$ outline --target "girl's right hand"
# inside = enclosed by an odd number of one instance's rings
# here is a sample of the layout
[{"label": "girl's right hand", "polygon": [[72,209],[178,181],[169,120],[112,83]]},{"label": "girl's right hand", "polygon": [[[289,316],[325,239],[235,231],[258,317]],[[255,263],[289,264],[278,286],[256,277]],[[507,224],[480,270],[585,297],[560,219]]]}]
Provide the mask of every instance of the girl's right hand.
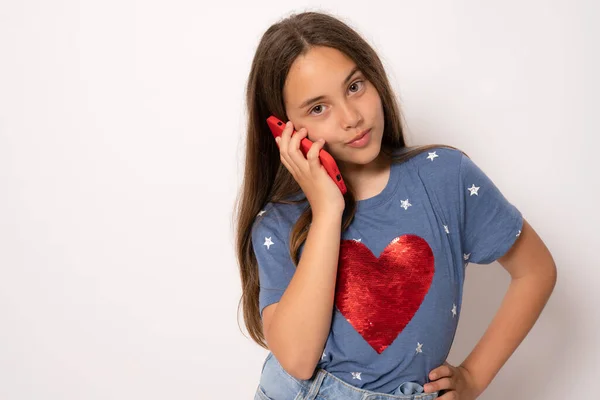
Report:
[{"label": "girl's right hand", "polygon": [[325,143],[323,139],[313,143],[305,158],[300,148],[300,141],[307,136],[307,131],[304,127],[293,135],[293,123],[289,120],[283,131],[281,136],[276,139],[280,152],[280,157],[281,161],[300,186],[304,193],[312,208],[313,216],[319,214],[342,213],[345,207],[345,203],[344,198],[339,188],[331,178],[321,163],[318,155]]}]

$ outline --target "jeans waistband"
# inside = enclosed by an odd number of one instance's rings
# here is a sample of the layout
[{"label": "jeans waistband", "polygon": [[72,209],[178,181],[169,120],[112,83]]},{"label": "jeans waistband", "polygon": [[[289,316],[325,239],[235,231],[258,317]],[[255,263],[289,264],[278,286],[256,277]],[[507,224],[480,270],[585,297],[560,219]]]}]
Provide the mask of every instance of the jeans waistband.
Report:
[{"label": "jeans waistband", "polygon": [[438,392],[430,393],[422,393],[406,395],[398,395],[379,393],[361,389],[353,386],[345,382],[323,369],[319,368],[309,382],[308,393],[301,400],[315,400],[318,394],[326,396],[326,392],[328,388],[332,388],[335,392],[337,396],[343,395],[346,399],[375,400],[432,400],[438,398]]}]

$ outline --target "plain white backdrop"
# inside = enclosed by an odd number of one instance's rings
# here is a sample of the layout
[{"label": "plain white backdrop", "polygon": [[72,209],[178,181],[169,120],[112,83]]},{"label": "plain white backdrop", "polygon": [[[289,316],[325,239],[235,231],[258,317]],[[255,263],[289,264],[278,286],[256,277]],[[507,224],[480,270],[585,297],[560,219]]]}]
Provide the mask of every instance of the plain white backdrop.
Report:
[{"label": "plain white backdrop", "polygon": [[[491,177],[507,198],[519,208],[550,249],[559,268],[558,286],[537,324],[481,398],[485,400],[595,398],[600,367],[600,302],[598,145],[600,100],[598,3],[593,1],[331,1],[323,3],[294,1],[214,2],[180,1],[5,1],[0,2],[0,399],[252,399],[266,352],[247,338],[237,308],[241,290],[234,248],[232,209],[241,180],[245,138],[244,88],[255,48],[268,26],[291,13],[311,10],[335,13],[362,34],[380,54],[404,112],[409,144],[445,143],[461,148]],[[458,364],[476,344],[501,301],[510,279],[498,263],[468,266],[463,312],[449,361]]]}]

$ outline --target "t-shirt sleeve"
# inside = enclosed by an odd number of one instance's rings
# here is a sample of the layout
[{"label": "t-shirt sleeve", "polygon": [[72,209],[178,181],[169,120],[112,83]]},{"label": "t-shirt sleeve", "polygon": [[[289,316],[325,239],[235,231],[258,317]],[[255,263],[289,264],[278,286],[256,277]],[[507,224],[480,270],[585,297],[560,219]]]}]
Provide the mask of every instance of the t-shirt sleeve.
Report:
[{"label": "t-shirt sleeve", "polygon": [[508,201],[488,176],[466,155],[462,154],[459,170],[459,194],[462,225],[461,239],[464,256],[467,261],[478,264],[489,264],[502,256],[509,250],[520,234],[523,222],[522,214],[512,203]]},{"label": "t-shirt sleeve", "polygon": [[272,208],[267,214],[260,216],[256,222],[252,232],[252,245],[257,261],[260,287],[259,296],[259,308],[261,316],[264,308],[269,305],[279,301],[292,278],[296,269],[289,251],[289,234],[283,233],[281,225]]}]

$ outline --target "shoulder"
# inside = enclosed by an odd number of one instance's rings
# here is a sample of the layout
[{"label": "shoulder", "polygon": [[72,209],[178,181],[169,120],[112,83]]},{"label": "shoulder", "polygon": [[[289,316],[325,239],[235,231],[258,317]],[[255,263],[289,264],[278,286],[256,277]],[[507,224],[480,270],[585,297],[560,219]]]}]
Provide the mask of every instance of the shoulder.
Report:
[{"label": "shoulder", "polygon": [[437,146],[421,149],[415,146],[411,148],[417,153],[408,160],[411,167],[415,169],[422,178],[426,178],[429,181],[445,181],[452,180],[453,177],[458,178],[463,157],[467,157],[464,152],[460,149],[452,147]]},{"label": "shoulder", "polygon": [[264,233],[274,234],[282,238],[286,239],[294,225],[306,207],[306,202],[294,204],[267,202],[256,216],[252,226],[252,237],[259,237]]}]

